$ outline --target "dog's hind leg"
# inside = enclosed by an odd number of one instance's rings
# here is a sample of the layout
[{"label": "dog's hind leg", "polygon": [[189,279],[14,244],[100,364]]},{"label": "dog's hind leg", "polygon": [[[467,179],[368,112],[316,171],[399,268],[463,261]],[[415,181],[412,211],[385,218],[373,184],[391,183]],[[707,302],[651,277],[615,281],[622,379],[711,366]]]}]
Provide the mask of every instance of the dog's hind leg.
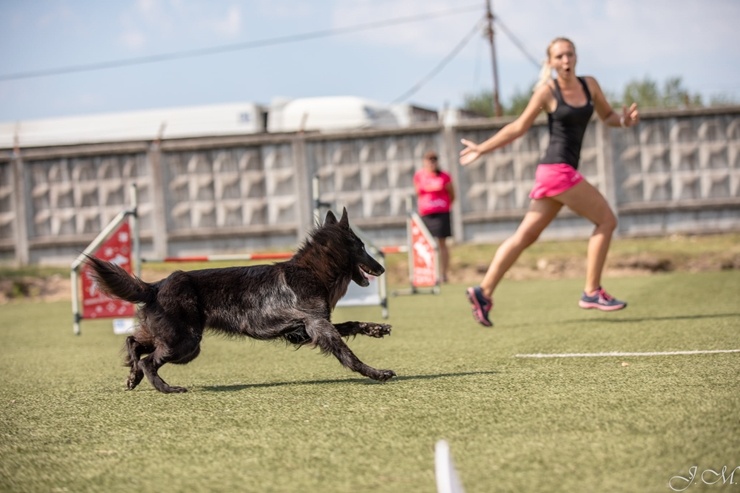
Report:
[{"label": "dog's hind leg", "polygon": [[154,351],[154,347],[148,344],[143,344],[136,339],[135,334],[126,338],[126,346],[127,354],[126,365],[130,367],[130,373],[127,379],[126,385],[128,390],[132,390],[140,383],[144,376],[144,374],[139,365],[140,358],[144,354],[150,353]]},{"label": "dog's hind leg", "polygon": [[352,321],[333,325],[342,337],[357,335],[359,334],[377,338],[381,338],[391,333],[391,325],[387,324],[381,324],[370,322],[363,322]]},{"label": "dog's hind leg", "polygon": [[167,344],[157,345],[151,354],[140,360],[138,366],[155,388],[161,392],[166,393],[179,393],[188,391],[185,387],[171,386],[164,381],[158,374],[158,369],[162,367],[165,363],[180,364],[185,364],[196,358],[200,352],[200,343],[201,339],[198,335]]},{"label": "dog's hind leg", "polygon": [[325,320],[315,320],[306,324],[306,329],[313,342],[319,347],[321,351],[327,354],[333,354],[340,362],[344,366],[369,378],[380,381],[385,381],[396,375],[392,370],[379,370],[369,366],[362,362],[349,348],[333,325],[329,322]]},{"label": "dog's hind leg", "polygon": [[171,386],[164,381],[158,374],[158,369],[162,367],[168,361],[163,356],[160,348],[157,348],[153,353],[140,360],[139,366],[150,382],[158,391],[165,393],[180,393],[185,392],[188,390],[183,387]]}]

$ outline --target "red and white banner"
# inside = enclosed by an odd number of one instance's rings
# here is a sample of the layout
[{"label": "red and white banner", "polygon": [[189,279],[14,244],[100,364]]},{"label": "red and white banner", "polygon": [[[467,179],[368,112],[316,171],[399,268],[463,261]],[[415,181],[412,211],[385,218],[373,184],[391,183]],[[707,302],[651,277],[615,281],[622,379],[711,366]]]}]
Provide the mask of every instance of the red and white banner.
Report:
[{"label": "red and white banner", "polygon": [[[132,317],[135,313],[135,306],[131,303],[111,298],[100,292],[97,285],[90,276],[90,269],[86,264],[81,268],[82,288],[82,317],[86,319]],[[132,273],[132,260],[131,235],[128,221],[124,221],[118,228],[92,255],[100,259],[114,263],[120,266],[129,273]]]},{"label": "red and white banner", "polygon": [[437,285],[437,251],[435,247],[434,240],[426,231],[425,227],[418,215],[412,214],[409,220],[410,236],[410,254],[412,259],[411,282],[414,287],[433,287]]}]

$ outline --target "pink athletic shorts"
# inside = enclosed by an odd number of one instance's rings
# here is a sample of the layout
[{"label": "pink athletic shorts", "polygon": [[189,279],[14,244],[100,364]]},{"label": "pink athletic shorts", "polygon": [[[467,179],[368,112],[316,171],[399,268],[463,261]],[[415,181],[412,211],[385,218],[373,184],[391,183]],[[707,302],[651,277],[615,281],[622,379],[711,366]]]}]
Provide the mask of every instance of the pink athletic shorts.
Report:
[{"label": "pink athletic shorts", "polygon": [[539,199],[558,195],[573,187],[584,179],[583,175],[571,166],[567,164],[539,164],[535,173],[535,182],[529,197],[533,199]]}]

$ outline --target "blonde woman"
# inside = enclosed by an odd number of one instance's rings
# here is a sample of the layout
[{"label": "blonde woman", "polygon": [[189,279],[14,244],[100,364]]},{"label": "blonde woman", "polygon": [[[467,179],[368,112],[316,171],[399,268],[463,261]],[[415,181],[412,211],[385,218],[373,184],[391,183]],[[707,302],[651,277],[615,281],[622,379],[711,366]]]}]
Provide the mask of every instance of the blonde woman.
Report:
[{"label": "blonde woman", "polygon": [[[617,220],[604,196],[578,172],[581,146],[586,129],[594,111],[605,124],[614,127],[631,127],[639,123],[639,112],[636,104],[622,108],[621,115],[615,112],[606,99],[596,79],[589,76],[577,77],[575,71],[577,60],[575,46],[568,38],[559,37],[550,42],[540,79],[527,106],[521,115],[487,140],[479,144],[462,138],[464,148],[460,153],[460,164],[466,166],[484,154],[507,145],[524,134],[541,111],[547,112],[550,138],[548,147],[536,171],[529,209],[515,233],[501,244],[479,286],[467,288],[467,296],[472,306],[474,319],[484,326],[493,326],[488,314],[493,307],[493,294],[504,275],[526,248],[536,241],[542,232],[553,220],[564,205],[596,225],[588,244],[586,280],[579,304],[581,308],[611,311],[625,308],[627,303],[614,298],[601,287],[601,277],[613,233],[617,225]],[[551,78],[553,70],[557,77]]]}]

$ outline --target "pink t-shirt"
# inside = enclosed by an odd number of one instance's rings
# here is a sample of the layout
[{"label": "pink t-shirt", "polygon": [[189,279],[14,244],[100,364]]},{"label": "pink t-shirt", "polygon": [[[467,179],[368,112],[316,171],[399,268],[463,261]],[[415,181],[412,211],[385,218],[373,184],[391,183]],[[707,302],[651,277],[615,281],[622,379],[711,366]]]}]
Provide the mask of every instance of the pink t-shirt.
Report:
[{"label": "pink t-shirt", "polygon": [[442,170],[438,174],[422,169],[415,173],[414,178],[414,183],[418,192],[418,208],[419,214],[423,216],[429,214],[450,212],[451,202],[447,187],[448,183],[451,183],[451,176]]}]

